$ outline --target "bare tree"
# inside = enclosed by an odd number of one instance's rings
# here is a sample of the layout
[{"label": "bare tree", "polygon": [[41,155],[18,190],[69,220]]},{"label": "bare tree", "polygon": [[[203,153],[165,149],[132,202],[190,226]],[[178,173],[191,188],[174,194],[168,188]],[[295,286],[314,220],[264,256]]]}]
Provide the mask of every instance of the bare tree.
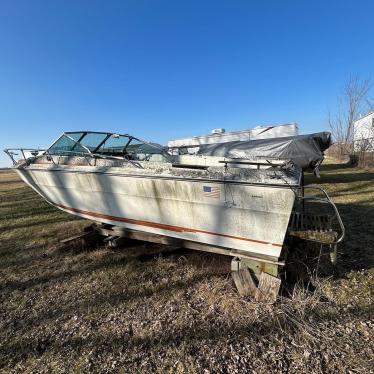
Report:
[{"label": "bare tree", "polygon": [[374,99],[368,99],[366,100],[367,106],[369,111],[373,112],[374,110]]},{"label": "bare tree", "polygon": [[362,80],[357,76],[351,76],[345,85],[341,95],[338,99],[338,110],[335,112],[330,112],[328,120],[330,129],[334,140],[342,145],[344,153],[348,153],[352,150],[353,138],[353,128],[355,120],[359,117],[359,114],[367,110],[369,103],[368,94],[371,87],[371,83],[369,79]]}]

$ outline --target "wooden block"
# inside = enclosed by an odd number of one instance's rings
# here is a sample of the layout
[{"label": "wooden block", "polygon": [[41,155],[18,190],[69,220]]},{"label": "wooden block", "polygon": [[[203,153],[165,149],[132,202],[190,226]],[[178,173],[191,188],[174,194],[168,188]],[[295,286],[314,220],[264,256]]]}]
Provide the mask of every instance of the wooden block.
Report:
[{"label": "wooden block", "polygon": [[280,279],[264,272],[262,272],[259,279],[259,283],[258,288],[255,295],[255,300],[259,302],[269,303],[272,304],[276,301],[279,290],[280,289],[281,281]]},{"label": "wooden block", "polygon": [[233,279],[236,286],[240,295],[243,296],[255,296],[256,294],[257,288],[250,272],[247,268],[244,268],[237,271],[233,271],[232,274]]}]

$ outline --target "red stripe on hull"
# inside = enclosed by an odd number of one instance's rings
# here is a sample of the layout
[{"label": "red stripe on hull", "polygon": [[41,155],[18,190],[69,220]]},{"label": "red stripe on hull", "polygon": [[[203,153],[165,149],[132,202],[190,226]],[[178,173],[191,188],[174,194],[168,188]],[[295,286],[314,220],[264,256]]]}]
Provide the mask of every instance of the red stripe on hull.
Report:
[{"label": "red stripe on hull", "polygon": [[203,230],[187,228],[178,226],[147,221],[132,219],[130,218],[113,216],[105,214],[87,211],[58,204],[52,203],[56,206],[69,211],[82,214],[88,216],[98,218],[106,219],[112,221],[123,222],[131,224],[161,229],[169,231],[180,232],[187,232],[200,233],[218,236],[227,238],[240,240],[262,244],[270,245],[278,247],[282,247],[282,244],[272,243],[264,241],[253,239],[212,232]]}]

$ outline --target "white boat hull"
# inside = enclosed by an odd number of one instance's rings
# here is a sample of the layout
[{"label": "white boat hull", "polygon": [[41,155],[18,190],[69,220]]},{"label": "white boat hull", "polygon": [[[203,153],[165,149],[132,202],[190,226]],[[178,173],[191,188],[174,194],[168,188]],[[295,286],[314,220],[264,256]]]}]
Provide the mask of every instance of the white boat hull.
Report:
[{"label": "white boat hull", "polygon": [[264,185],[203,180],[139,175],[141,176],[127,175],[115,168],[101,171],[94,167],[87,166],[75,167],[44,167],[36,165],[17,169],[23,180],[51,204],[69,213],[95,221],[128,228],[212,245],[255,253],[276,258],[280,256],[281,251],[295,197],[294,192],[288,186]]}]

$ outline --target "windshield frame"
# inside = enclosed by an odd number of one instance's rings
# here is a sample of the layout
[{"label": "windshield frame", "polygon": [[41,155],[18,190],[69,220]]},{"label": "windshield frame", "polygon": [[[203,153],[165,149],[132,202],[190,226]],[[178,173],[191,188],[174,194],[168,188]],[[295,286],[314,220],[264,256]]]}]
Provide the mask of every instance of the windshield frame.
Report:
[{"label": "windshield frame", "polygon": [[[45,153],[49,154],[50,149],[63,137],[65,136],[76,144],[78,144],[86,150],[88,155],[94,157],[106,158],[119,159],[123,159],[129,161],[126,157],[126,150],[129,145],[133,139],[138,141],[149,146],[158,150],[157,154],[158,153],[165,157],[167,161],[171,162],[171,155],[168,153],[166,148],[160,145],[146,141],[142,139],[133,136],[129,134],[125,134],[109,132],[101,131],[92,131],[83,130],[79,131],[70,131],[64,132],[46,149]],[[113,136],[126,137],[129,139],[123,149],[123,157],[98,153],[98,151],[107,140]],[[102,141],[98,143],[95,149],[91,150],[83,144],[81,142],[87,134],[101,134],[106,135]],[[77,141],[71,136],[74,134],[82,134]],[[83,152],[76,152],[72,151],[72,153],[81,154]]]}]

